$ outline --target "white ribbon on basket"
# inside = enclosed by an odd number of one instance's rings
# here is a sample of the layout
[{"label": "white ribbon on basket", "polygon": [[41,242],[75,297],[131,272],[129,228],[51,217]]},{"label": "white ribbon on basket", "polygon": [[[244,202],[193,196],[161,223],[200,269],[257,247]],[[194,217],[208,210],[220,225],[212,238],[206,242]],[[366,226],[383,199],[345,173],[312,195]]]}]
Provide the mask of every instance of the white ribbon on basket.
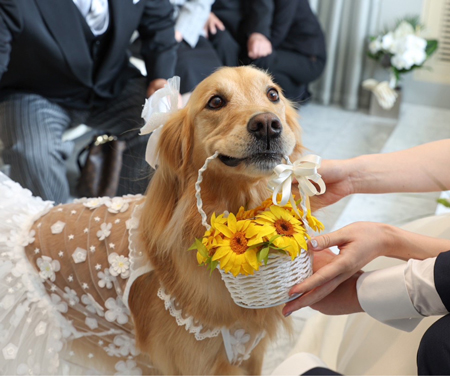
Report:
[{"label": "white ribbon on basket", "polygon": [[[286,157],[287,164],[283,164],[277,165],[274,169],[274,173],[268,183],[269,188],[273,191],[272,199],[274,204],[278,206],[283,206],[290,202],[294,210],[299,217],[302,217],[298,211],[292,192],[292,188],[293,178],[296,178],[302,199],[301,204],[305,218],[307,213],[307,206],[306,202],[310,196],[325,194],[326,187],[324,182],[317,170],[321,164],[321,157],[314,155],[307,155],[292,163],[290,162],[288,157]],[[282,194],[280,202],[277,201],[278,194]],[[319,186],[319,191],[316,187],[311,181],[315,183]]]},{"label": "white ribbon on basket", "polygon": [[159,161],[157,150],[157,147],[161,132],[164,125],[172,114],[178,110],[180,83],[180,77],[174,76],[173,78],[169,79],[167,84],[162,88],[156,91],[150,98],[146,99],[141,116],[147,122],[140,130],[140,135],[144,135],[152,133],[148,141],[145,158],[151,167],[155,169]]}]

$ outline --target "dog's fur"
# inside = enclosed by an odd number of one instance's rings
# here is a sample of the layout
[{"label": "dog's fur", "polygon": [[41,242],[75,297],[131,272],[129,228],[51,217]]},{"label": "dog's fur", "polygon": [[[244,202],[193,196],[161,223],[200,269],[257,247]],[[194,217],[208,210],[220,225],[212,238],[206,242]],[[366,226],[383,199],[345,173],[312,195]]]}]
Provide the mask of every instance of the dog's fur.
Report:
[{"label": "dog's fur", "polygon": [[[223,155],[244,160],[233,168],[217,159],[212,162],[205,173],[202,188],[203,207],[208,216],[226,211],[237,212],[240,206],[254,208],[270,195],[266,189],[267,180],[276,164],[282,162],[281,155],[299,155],[301,151],[300,130],[297,120],[297,112],[283,96],[280,89],[265,72],[250,67],[222,68],[200,83],[193,93],[186,107],[176,112],[164,126],[159,143],[160,164],[153,177],[147,193],[147,197],[140,224],[147,255],[155,269],[153,273],[141,277],[133,284],[129,302],[134,321],[138,345],[143,352],[148,353],[155,366],[166,374],[260,374],[263,356],[269,338],[274,336],[280,323],[284,321],[279,307],[259,310],[244,309],[234,304],[217,271],[212,273],[197,264],[195,251],[186,251],[196,238],[201,238],[204,232],[200,216],[197,211],[194,186],[200,169],[207,158],[217,151]],[[227,359],[221,336],[198,341],[174,320],[164,308],[163,302],[156,296],[160,284],[176,298],[185,313],[191,315],[209,329],[239,325],[252,335],[266,330],[268,335],[253,351],[250,358],[239,367],[230,365]],[[258,141],[246,128],[251,117],[262,113],[270,113],[277,116],[283,126],[281,136],[269,146],[266,141]],[[220,95],[227,103],[224,107],[213,111],[206,105],[214,95]],[[268,99],[267,90],[274,88],[280,93],[280,99],[276,104]],[[267,153],[274,153],[275,157],[267,157]]]}]

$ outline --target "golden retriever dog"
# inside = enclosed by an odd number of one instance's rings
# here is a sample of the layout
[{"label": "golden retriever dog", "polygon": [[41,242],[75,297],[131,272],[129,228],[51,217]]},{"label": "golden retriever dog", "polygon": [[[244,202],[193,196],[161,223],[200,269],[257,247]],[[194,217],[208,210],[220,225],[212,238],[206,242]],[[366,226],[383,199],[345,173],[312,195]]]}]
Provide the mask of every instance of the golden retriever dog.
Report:
[{"label": "golden retriever dog", "polygon": [[[242,374],[255,375],[261,373],[263,357],[269,340],[274,337],[280,325],[287,324],[279,307],[264,309],[244,309],[234,303],[218,271],[211,272],[205,267],[199,267],[195,251],[187,251],[196,238],[201,238],[205,230],[196,206],[195,187],[199,171],[207,158],[218,151],[219,155],[203,174],[202,190],[203,208],[208,217],[228,211],[236,213],[241,206],[250,209],[256,207],[271,195],[267,188],[267,181],[276,165],[284,161],[283,156],[297,157],[301,154],[300,128],[297,120],[298,114],[268,74],[252,67],[221,68],[198,85],[186,106],[173,114],[164,126],[158,143],[159,165],[152,179],[145,197],[125,197],[121,199],[92,199],[55,207],[36,221],[28,238],[26,253],[29,261],[39,273],[51,302],[66,319],[78,328],[71,346],[63,357],[73,364],[95,364],[103,372],[136,373],[136,362],[154,366],[143,373],[170,374]],[[159,295],[160,288],[176,300],[179,309],[205,332],[224,328],[240,335],[245,345],[255,341],[252,351],[237,362],[231,362],[221,334],[199,340],[176,320]],[[129,292],[129,317],[119,297],[124,292],[129,274],[129,248],[143,257],[152,268],[132,282]],[[39,321],[39,315],[49,316],[50,309],[36,308],[36,322],[27,321],[38,339],[50,333],[56,320]],[[64,331],[55,331],[46,346],[52,350],[60,348]],[[5,349],[13,355],[17,348],[33,355],[39,345],[31,348],[14,343]],[[129,221],[137,207],[140,211],[139,225]]]},{"label": "golden retriever dog", "polygon": [[[297,112],[283,96],[281,90],[266,73],[251,67],[221,68],[198,85],[185,108],[173,115],[163,129],[159,144],[160,164],[149,187],[141,221],[141,228],[148,257],[155,269],[154,274],[142,277],[133,285],[130,306],[135,321],[137,338],[140,348],[149,353],[158,368],[167,374],[260,374],[264,352],[269,338],[274,335],[282,318],[280,308],[253,310],[238,307],[232,300],[218,272],[210,274],[208,270],[197,265],[195,253],[185,251],[195,239],[203,237],[204,229],[196,207],[195,188],[198,172],[208,157],[219,151],[219,157],[210,164],[202,182],[203,207],[209,218],[213,213],[236,212],[242,206],[253,209],[268,197],[267,180],[276,165],[282,162],[285,155],[301,154],[300,130]],[[198,341],[190,334],[179,327],[161,306],[161,302],[152,303],[160,283],[176,298],[183,309],[208,328],[235,326],[237,322],[252,336],[266,329],[268,335],[253,351],[250,358],[238,367],[229,364],[221,338]]]}]

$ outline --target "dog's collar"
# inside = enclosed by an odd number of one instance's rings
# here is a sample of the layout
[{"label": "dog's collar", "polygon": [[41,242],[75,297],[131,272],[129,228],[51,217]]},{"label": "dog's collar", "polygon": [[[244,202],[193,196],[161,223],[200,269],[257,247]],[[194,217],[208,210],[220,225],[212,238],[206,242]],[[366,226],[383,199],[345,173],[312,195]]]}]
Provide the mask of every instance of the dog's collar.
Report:
[{"label": "dog's collar", "polygon": [[209,338],[217,337],[220,334],[222,334],[224,345],[230,364],[238,366],[250,357],[252,351],[267,334],[264,330],[253,338],[243,329],[216,328],[212,329],[205,329],[201,323],[192,316],[183,314],[182,309],[174,297],[166,293],[163,287],[160,287],[157,294],[160,299],[164,301],[165,309],[169,311],[170,315],[175,318],[179,326],[184,326],[187,331],[195,336],[196,340],[200,341]]}]

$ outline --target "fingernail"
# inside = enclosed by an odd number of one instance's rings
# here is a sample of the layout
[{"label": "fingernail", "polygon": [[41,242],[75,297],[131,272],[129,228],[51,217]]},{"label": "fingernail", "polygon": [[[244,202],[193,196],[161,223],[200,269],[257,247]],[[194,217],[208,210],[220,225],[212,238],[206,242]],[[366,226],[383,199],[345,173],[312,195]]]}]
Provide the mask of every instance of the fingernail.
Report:
[{"label": "fingernail", "polygon": [[292,313],[293,312],[287,312],[289,313],[285,313],[284,316],[285,318],[289,317]]},{"label": "fingernail", "polygon": [[313,239],[312,240],[311,238],[310,243],[313,248],[317,248],[318,247],[318,243],[317,240]]},{"label": "fingernail", "polygon": [[302,295],[302,294],[297,292],[293,292],[293,293],[289,295],[290,298],[295,299]]}]

